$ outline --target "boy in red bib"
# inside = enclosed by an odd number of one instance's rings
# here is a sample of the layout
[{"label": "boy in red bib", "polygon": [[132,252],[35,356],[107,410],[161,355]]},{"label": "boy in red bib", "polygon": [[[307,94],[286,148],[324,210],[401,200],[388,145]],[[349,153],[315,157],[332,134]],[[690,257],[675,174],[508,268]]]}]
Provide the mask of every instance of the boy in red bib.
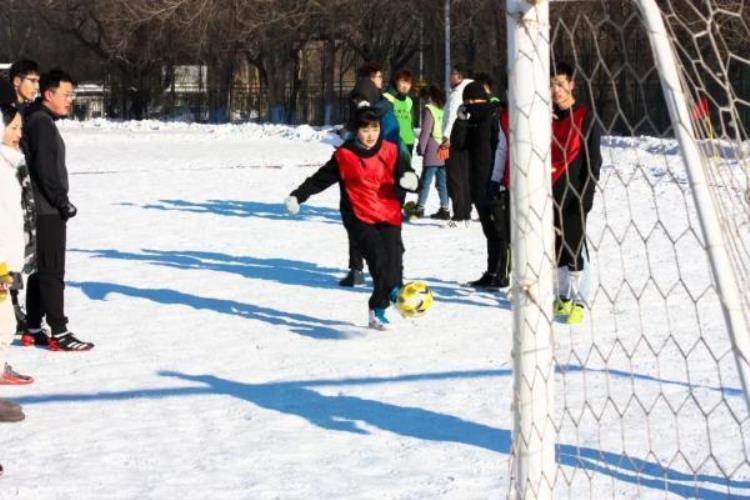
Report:
[{"label": "boy in red bib", "polygon": [[600,149],[600,131],[593,112],[588,106],[576,103],[573,92],[575,87],[574,70],[570,65],[562,62],[554,66],[551,77],[551,90],[554,107],[552,128],[553,136],[551,152],[553,193],[555,204],[554,217],[558,274],[557,297],[555,304],[555,313],[570,324],[578,324],[583,320],[584,301],[580,294],[580,287],[584,266],[583,252],[586,248],[586,221],[593,204],[596,185],[599,179],[602,160]]},{"label": "boy in red bib", "polygon": [[290,215],[299,212],[299,204],[336,183],[340,184],[342,220],[363,253],[374,282],[374,288],[369,301],[369,327],[385,331],[389,322],[385,313],[391,301],[395,299],[402,284],[402,242],[401,235],[402,213],[398,189],[417,193],[420,179],[412,169],[407,158],[400,154],[397,145],[382,138],[380,134],[380,118],[377,111],[371,108],[363,108],[356,112],[356,140],[346,143],[335,151],[333,157],[314,174],[303,182],[284,202]]}]

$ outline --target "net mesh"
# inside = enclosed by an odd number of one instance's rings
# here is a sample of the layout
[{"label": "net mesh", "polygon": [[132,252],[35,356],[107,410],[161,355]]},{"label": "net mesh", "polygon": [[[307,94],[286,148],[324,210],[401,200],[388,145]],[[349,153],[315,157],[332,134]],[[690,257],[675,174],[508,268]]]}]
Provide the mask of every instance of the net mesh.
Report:
[{"label": "net mesh", "polygon": [[[580,300],[585,303],[583,323],[571,326],[565,313],[551,318],[554,346],[554,413],[550,417],[556,433],[556,470],[553,481],[555,498],[720,498],[750,495],[750,425],[737,368],[681,151],[674,135],[647,32],[636,1],[602,1],[550,3],[552,64],[565,61],[575,67],[575,102],[588,104],[601,133],[602,164],[592,208],[586,219],[586,267],[580,282]],[[740,1],[683,0],[659,2],[678,64],[713,201],[736,278],[740,286],[745,318],[750,322],[750,145],[746,128],[750,119],[750,8]],[[543,369],[523,378],[529,386],[545,373]]]}]

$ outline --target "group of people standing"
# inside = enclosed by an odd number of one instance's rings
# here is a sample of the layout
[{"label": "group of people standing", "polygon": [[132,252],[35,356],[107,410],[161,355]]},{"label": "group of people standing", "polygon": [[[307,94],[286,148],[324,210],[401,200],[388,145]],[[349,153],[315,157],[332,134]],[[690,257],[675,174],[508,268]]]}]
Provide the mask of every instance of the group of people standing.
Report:
[{"label": "group of people standing", "polygon": [[[19,385],[33,383],[33,378],[15,371],[6,361],[9,349],[15,336],[19,336],[21,345],[44,347],[52,351],[85,351],[93,348],[93,344],[79,340],[69,329],[64,307],[64,282],[67,222],[77,214],[77,209],[69,199],[65,144],[56,126],[56,121],[69,115],[74,97],[76,82],[64,71],[55,68],[43,74],[35,61],[21,60],[11,65],[8,81],[0,79],[0,227],[0,385]],[[22,407],[10,401],[0,398],[0,422],[13,422],[25,419]]]},{"label": "group of people standing", "polygon": [[[440,87],[431,84],[422,90],[421,128],[417,136],[414,125],[416,113],[411,95],[413,76],[409,70],[399,70],[393,75],[391,86],[384,89],[382,67],[369,62],[359,69],[357,82],[350,95],[349,121],[343,131],[344,143],[329,162],[289,195],[285,203],[290,213],[297,213],[300,203],[336,182],[340,184],[342,217],[349,239],[349,273],[338,283],[342,286],[357,286],[365,283],[363,259],[367,263],[374,282],[374,290],[370,302],[370,327],[387,329],[386,307],[397,298],[403,275],[401,228],[403,218],[425,218],[425,208],[434,181],[441,207],[428,217],[445,221],[448,228],[470,227],[472,210],[476,209],[486,241],[487,263],[483,276],[466,284],[474,288],[503,289],[510,284],[510,127],[508,106],[492,93],[492,82],[488,75],[478,74],[471,80],[462,66],[453,66],[450,76],[451,90],[447,96]],[[585,222],[591,209],[601,166],[600,133],[592,108],[575,100],[575,70],[561,61],[552,67],[550,85],[553,108],[552,175],[557,263],[555,314],[571,325],[583,321],[585,302],[581,292],[581,282],[587,259]],[[413,183],[416,173],[410,168],[413,153],[423,157],[421,179]],[[418,194],[417,201],[404,204],[408,190]],[[376,237],[363,237],[362,225],[368,226]]]}]

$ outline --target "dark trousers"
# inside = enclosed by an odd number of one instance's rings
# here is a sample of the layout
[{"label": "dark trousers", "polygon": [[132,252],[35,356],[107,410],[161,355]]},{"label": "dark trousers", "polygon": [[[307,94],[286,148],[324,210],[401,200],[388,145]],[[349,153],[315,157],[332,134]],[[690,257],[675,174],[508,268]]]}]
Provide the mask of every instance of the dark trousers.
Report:
[{"label": "dark trousers", "polygon": [[554,218],[557,262],[557,267],[567,267],[572,271],[582,271],[584,267],[583,252],[585,248],[585,242],[586,214],[578,200],[571,200],[561,206],[556,205]]},{"label": "dark trousers", "polygon": [[402,286],[402,251],[401,228],[385,224],[367,224],[360,222],[350,224],[350,235],[362,252],[373,280],[374,287],[368,303],[370,309],[381,308],[386,308],[390,305],[389,294],[392,288]]},{"label": "dark trousers", "polygon": [[505,191],[500,193],[497,199],[476,204],[482,228],[487,244],[487,272],[497,275],[502,282],[508,280],[511,263],[510,246],[510,216],[509,193]]},{"label": "dark trousers", "polygon": [[345,228],[347,232],[349,260],[349,264],[348,266],[350,270],[359,271],[363,271],[364,265],[363,255],[354,238],[349,224],[345,224]]},{"label": "dark trousers", "polygon": [[64,314],[64,286],[66,237],[66,223],[57,215],[42,215],[37,217],[36,224],[36,249],[37,271],[28,277],[27,286],[26,304],[29,329],[37,329],[41,327],[41,322],[44,316],[54,335],[67,331],[67,319]]},{"label": "dark trousers", "polygon": [[449,157],[445,162],[445,166],[447,175],[447,181],[448,193],[453,205],[453,218],[456,220],[470,220],[471,214],[470,179],[469,175],[468,154],[464,151],[458,151],[451,147]]}]

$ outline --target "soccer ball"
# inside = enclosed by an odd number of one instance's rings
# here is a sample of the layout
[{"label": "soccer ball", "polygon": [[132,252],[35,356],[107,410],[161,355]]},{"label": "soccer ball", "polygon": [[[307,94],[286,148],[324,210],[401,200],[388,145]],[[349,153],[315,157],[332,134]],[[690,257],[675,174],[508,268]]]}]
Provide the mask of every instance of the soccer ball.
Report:
[{"label": "soccer ball", "polygon": [[402,316],[409,318],[414,318],[423,316],[433,304],[433,295],[428,285],[423,282],[411,282],[404,285],[401,289],[396,299],[395,306]]}]

